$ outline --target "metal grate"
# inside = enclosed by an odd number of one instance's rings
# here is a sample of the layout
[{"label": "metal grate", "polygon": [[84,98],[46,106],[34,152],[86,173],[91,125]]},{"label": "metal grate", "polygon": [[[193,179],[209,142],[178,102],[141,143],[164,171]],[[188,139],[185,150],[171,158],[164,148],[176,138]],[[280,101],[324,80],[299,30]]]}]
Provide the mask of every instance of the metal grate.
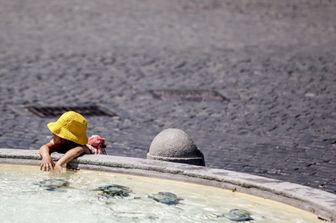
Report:
[{"label": "metal grate", "polygon": [[173,99],[177,100],[196,101],[228,101],[228,99],[216,91],[214,90],[204,90],[198,89],[194,90],[186,89],[163,89],[161,90],[151,90],[150,93],[155,97],[153,98],[162,99]]},{"label": "metal grate", "polygon": [[52,117],[56,117],[61,115],[65,112],[70,111],[74,111],[79,113],[83,115],[84,116],[106,116],[111,117],[116,116],[116,114],[105,109],[104,110],[99,107],[95,105],[90,105],[88,106],[61,106],[55,107],[45,106],[47,107],[41,106],[26,106],[26,110],[27,109],[32,113],[40,117],[45,118]]}]

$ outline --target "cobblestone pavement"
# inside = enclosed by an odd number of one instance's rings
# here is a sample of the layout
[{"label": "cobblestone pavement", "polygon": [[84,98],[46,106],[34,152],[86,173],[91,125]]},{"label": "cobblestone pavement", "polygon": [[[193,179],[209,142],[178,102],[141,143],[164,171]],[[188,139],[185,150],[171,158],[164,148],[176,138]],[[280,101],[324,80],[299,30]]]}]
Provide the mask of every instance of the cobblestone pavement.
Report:
[{"label": "cobblestone pavement", "polygon": [[[107,139],[109,155],[145,157],[153,137],[163,129],[171,127],[180,128],[187,132],[204,153],[207,166],[245,172],[302,184],[336,193],[336,17],[336,1],[294,0],[271,1],[267,0],[244,1],[208,0],[176,0],[164,1],[156,0],[90,1],[86,0],[60,1],[13,1],[0,0],[0,147],[27,149],[37,149],[48,140],[49,134],[45,124],[57,118],[39,118],[24,108],[29,105],[58,106],[96,103],[117,114],[117,117],[89,117],[89,134],[101,134]],[[172,98],[156,99],[149,91],[162,89],[192,89],[215,90],[223,95],[227,100],[184,101]]]}]

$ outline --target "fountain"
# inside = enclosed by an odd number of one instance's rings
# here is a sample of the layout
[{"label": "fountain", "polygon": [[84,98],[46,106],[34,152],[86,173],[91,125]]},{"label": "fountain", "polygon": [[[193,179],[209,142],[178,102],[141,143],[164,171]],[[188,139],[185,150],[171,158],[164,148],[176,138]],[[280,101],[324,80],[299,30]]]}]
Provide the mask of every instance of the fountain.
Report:
[{"label": "fountain", "polygon": [[[200,166],[144,159],[101,155],[88,155],[80,157],[71,163],[72,167],[81,169],[77,171],[68,171],[64,174],[59,174],[39,171],[40,159],[36,151],[28,150],[0,149],[0,205],[0,219],[5,222],[39,221],[46,218],[52,219],[57,222],[78,222],[78,218],[83,222],[178,222],[287,222],[335,222],[336,216],[336,195],[319,190],[287,182],[241,173],[219,169],[213,169]],[[52,159],[58,159],[59,155],[55,154]]]}]

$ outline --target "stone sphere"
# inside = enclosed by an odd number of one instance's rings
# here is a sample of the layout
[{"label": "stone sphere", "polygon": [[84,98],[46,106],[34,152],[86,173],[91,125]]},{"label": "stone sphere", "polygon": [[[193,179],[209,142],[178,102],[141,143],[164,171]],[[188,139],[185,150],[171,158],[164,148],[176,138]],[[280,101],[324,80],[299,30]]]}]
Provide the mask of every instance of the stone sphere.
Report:
[{"label": "stone sphere", "polygon": [[204,157],[202,153],[193,142],[190,136],[182,130],[173,128],[169,128],[162,131],[154,138],[150,146],[149,151],[147,154],[147,158],[150,159],[167,161],[191,164],[205,166]]}]

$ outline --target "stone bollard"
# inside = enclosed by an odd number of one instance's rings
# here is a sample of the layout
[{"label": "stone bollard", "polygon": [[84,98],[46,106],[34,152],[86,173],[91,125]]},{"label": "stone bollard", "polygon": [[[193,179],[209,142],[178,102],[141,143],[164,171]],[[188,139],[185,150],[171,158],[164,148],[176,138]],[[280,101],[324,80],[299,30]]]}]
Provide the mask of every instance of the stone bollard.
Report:
[{"label": "stone bollard", "polygon": [[162,131],[154,138],[150,146],[149,151],[147,154],[147,158],[149,159],[182,163],[190,164],[194,165],[205,166],[204,156],[202,152],[198,149],[189,136],[183,131],[179,129],[170,128]]}]

